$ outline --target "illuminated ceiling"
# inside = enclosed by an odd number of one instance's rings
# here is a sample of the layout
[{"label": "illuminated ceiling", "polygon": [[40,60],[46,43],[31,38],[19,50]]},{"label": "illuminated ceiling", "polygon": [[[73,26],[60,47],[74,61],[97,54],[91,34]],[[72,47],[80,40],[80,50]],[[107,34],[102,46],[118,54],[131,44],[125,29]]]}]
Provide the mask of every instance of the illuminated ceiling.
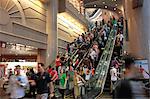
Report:
[{"label": "illuminated ceiling", "polygon": [[120,14],[122,13],[122,4],[123,0],[84,0],[84,7],[87,8],[97,8],[106,9],[114,12]]}]

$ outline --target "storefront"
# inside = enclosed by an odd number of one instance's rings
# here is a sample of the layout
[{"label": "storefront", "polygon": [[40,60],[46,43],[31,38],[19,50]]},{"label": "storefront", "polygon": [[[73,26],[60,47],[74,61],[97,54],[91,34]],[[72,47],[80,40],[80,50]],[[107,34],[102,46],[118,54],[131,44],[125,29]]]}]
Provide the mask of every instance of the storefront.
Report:
[{"label": "storefront", "polygon": [[16,65],[20,65],[21,67],[21,73],[24,74],[26,73],[28,67],[29,68],[33,68],[36,73],[37,69],[37,61],[38,49],[34,47],[30,46],[26,46],[21,44],[15,44],[7,42],[0,42],[0,78],[7,76],[9,72],[9,70],[13,70],[12,71],[14,74],[14,70]]},{"label": "storefront", "polygon": [[15,71],[15,66],[20,65],[21,67],[21,74],[24,75],[26,74],[27,70],[27,68],[30,68],[28,69],[33,68],[34,71],[37,72],[37,62],[0,62],[0,78],[5,77],[7,77],[9,73],[10,69],[13,73],[14,75]]}]

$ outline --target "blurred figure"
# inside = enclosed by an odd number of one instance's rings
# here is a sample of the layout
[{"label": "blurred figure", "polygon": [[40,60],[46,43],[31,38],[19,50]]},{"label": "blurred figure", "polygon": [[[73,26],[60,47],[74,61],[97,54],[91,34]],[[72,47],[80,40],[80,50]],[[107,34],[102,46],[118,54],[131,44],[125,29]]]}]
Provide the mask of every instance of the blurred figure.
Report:
[{"label": "blurred figure", "polygon": [[13,72],[11,68],[10,67],[8,74],[8,80],[13,74]]},{"label": "blurred figure", "polygon": [[140,77],[139,75],[139,71],[137,67],[135,65],[134,60],[133,58],[128,56],[129,57],[127,57],[123,60],[125,60],[125,67],[126,71],[125,72],[125,79],[120,81],[115,90],[114,98],[117,99],[148,99],[145,94],[145,89],[144,91],[143,85],[139,77]]},{"label": "blurred figure", "polygon": [[140,65],[140,66],[139,70],[142,75],[144,72],[144,68]]},{"label": "blurred figure", "polygon": [[92,77],[94,77],[95,73],[95,69],[96,68],[92,67]]},{"label": "blurred figure", "polygon": [[10,98],[13,99],[23,99],[23,98],[25,95],[25,89],[28,85],[28,80],[26,76],[21,75],[21,69],[20,65],[17,65],[15,69],[16,73],[16,75],[14,75],[10,76],[9,82],[9,86],[7,91],[8,91],[9,94],[10,92]]},{"label": "blurred figure", "polygon": [[31,73],[30,74],[30,70],[31,69],[27,68],[26,77],[27,75],[28,79],[30,79]]},{"label": "blurred figure", "polygon": [[[29,95],[30,93],[31,97],[35,97],[36,86],[31,84],[32,83],[28,83],[30,84],[30,90]],[[36,75],[32,67],[30,70],[30,78],[28,78],[29,82],[31,81],[29,80],[35,80],[33,79],[37,76]]]}]

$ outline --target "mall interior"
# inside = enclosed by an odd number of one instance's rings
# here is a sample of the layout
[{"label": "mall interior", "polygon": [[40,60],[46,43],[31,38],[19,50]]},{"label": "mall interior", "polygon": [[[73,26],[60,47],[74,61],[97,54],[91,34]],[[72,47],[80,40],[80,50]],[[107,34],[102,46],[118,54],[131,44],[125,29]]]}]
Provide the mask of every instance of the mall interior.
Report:
[{"label": "mall interior", "polygon": [[[67,99],[137,99],[135,98],[144,99],[150,99],[150,25],[150,0],[0,0],[0,99]],[[52,80],[52,85],[49,87],[50,91],[48,97],[43,97],[43,93],[36,92],[36,86],[40,83],[33,80],[30,72],[30,78],[27,74],[31,69],[34,70],[35,74],[39,72],[39,63],[43,63],[45,71],[43,71],[50,74],[50,78],[56,78],[53,76],[58,76],[56,80]],[[23,89],[25,94],[21,97],[13,97],[12,92],[8,93],[7,90],[10,86],[10,80],[12,75],[17,77],[16,74],[16,66],[19,66],[21,70],[21,75],[27,76],[29,88],[26,88],[17,84],[22,82],[20,80],[16,81],[17,85],[15,83],[11,85]],[[137,79],[125,79],[127,74],[131,76],[138,75]],[[35,81],[35,91],[31,93],[32,81]],[[117,87],[123,83],[130,84],[126,87]],[[64,84],[62,89],[59,84]],[[45,75],[44,77],[40,84],[45,80]],[[41,98],[35,98],[38,94]],[[129,96],[128,95],[129,89],[131,92]],[[11,88],[13,92],[16,89]],[[39,76],[33,77],[38,79]],[[44,84],[40,85],[44,87]],[[125,91],[121,91],[122,88]],[[135,90],[141,90],[138,92]]]}]

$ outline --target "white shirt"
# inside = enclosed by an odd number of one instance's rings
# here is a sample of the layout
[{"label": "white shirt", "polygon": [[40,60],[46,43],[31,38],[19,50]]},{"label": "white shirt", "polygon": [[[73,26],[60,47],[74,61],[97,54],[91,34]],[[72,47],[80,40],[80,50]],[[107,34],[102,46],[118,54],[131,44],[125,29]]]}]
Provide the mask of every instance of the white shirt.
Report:
[{"label": "white shirt", "polygon": [[[9,87],[7,91],[8,91],[9,94],[10,92],[10,98],[16,98],[14,99],[18,98],[21,98],[25,96],[25,87],[29,86],[28,85],[28,80],[26,76],[21,76],[23,75],[18,76],[12,75],[9,80]],[[19,81],[20,83],[20,85],[19,85],[15,82]]]},{"label": "white shirt", "polygon": [[121,41],[122,41],[124,37],[123,34],[118,34],[117,36],[120,40]]},{"label": "white shirt", "polygon": [[90,54],[92,60],[95,60],[95,57],[97,57],[97,53],[93,50]]},{"label": "white shirt", "polygon": [[110,71],[111,79],[111,81],[117,81],[117,69],[113,67]]}]

